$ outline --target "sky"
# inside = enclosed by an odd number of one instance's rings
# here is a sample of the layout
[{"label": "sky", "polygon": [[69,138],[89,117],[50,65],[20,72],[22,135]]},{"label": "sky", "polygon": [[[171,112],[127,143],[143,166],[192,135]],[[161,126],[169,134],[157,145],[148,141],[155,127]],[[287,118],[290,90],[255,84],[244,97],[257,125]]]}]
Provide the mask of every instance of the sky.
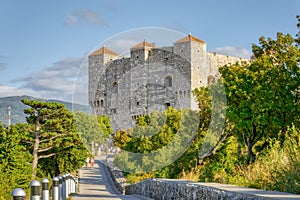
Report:
[{"label": "sky", "polygon": [[[36,97],[61,100],[83,104],[87,104],[87,80],[85,67],[87,55],[110,39],[115,39],[118,35],[123,37],[119,42],[112,46],[113,50],[119,53],[143,37],[148,40],[153,38],[147,38],[152,27],[165,33],[164,37],[168,38],[168,33],[174,33],[172,39],[177,37],[186,35],[190,33],[207,43],[207,51],[248,58],[251,54],[251,44],[257,44],[260,36],[275,38],[277,32],[288,33],[295,35],[297,31],[296,26],[297,22],[296,15],[300,15],[300,0],[294,0],[208,0],[187,0],[183,1],[171,0],[56,0],[49,1],[30,0],[2,0],[0,4],[0,97],[20,95],[30,95]],[[136,40],[129,40],[131,33],[137,34],[134,30],[143,30],[149,33],[136,38]],[[74,87],[77,91],[74,99]],[[161,40],[158,44],[162,44]]]}]

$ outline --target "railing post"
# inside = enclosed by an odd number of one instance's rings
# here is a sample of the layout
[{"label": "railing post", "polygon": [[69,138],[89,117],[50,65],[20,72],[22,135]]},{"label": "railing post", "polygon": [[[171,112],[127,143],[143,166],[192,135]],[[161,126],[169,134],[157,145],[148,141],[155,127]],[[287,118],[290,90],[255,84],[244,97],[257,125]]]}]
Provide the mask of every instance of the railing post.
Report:
[{"label": "railing post", "polygon": [[24,190],[20,188],[16,188],[11,192],[11,196],[13,197],[13,200],[25,200],[26,198],[26,194]]},{"label": "railing post", "polygon": [[40,185],[39,181],[35,180],[34,180],[30,182],[31,191],[31,195],[30,200],[40,200]]},{"label": "railing post", "polygon": [[59,200],[63,200],[62,193],[62,189],[63,191],[62,185],[63,181],[61,176],[58,177],[59,181]]},{"label": "railing post", "polygon": [[72,183],[72,191],[71,191],[73,195],[75,192],[75,179],[73,175],[72,176],[71,178],[73,179],[71,179]]},{"label": "railing post", "polygon": [[57,177],[55,177],[51,180],[53,180],[52,193],[53,191],[52,195],[52,199],[55,200],[59,200],[59,178]]},{"label": "railing post", "polygon": [[42,185],[42,200],[49,200],[49,180],[47,178],[43,178],[41,181]]},{"label": "railing post", "polygon": [[72,180],[71,174],[68,174],[68,181],[69,187],[68,191],[69,195],[73,192],[71,190],[72,186],[72,182],[71,178]]},{"label": "railing post", "polygon": [[66,185],[65,189],[66,187],[65,194],[66,196],[64,197],[68,198],[69,192],[69,177],[67,173],[65,176],[65,181]]},{"label": "railing post", "polygon": [[71,178],[70,174],[67,174],[68,180],[68,197],[71,193],[70,187],[71,185]]},{"label": "railing post", "polygon": [[78,177],[79,172],[77,170],[76,172],[75,185],[75,193],[78,193],[79,186],[78,181],[79,183],[79,175]]},{"label": "railing post", "polygon": [[74,186],[75,186],[74,181],[74,177],[75,176],[71,175],[71,194],[75,193]]},{"label": "railing post", "polygon": [[66,175],[63,175],[62,178],[62,182],[63,180],[62,185],[62,200],[65,200],[66,198]]}]

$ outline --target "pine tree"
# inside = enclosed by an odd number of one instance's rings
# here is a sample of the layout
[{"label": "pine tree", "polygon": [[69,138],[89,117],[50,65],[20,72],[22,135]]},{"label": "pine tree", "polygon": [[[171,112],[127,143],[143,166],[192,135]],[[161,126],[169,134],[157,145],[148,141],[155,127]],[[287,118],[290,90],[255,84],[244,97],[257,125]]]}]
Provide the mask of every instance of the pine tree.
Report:
[{"label": "pine tree", "polygon": [[[32,168],[33,172],[31,177],[35,178],[36,174],[39,160],[42,159],[52,158],[61,159],[59,155],[63,155],[67,156],[73,149],[78,149],[82,151],[82,156],[80,160],[83,164],[86,154],[86,150],[83,145],[78,134],[75,133],[75,128],[72,113],[65,108],[63,104],[52,102],[41,102],[33,100],[21,100],[24,104],[29,106],[29,108],[24,109],[25,114],[29,115],[26,118],[28,124],[30,125],[28,130],[32,135],[22,142],[26,143],[31,150],[33,155]],[[54,165],[58,165],[58,161]]]}]

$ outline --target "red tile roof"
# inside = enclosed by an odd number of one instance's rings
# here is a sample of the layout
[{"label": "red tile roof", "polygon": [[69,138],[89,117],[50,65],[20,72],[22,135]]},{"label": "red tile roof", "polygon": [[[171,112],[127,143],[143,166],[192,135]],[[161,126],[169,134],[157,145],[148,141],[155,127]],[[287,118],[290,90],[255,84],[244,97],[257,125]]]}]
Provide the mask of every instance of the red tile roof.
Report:
[{"label": "red tile roof", "polygon": [[117,56],[120,56],[118,54],[113,51],[109,49],[104,46],[99,49],[91,53],[90,56],[93,56],[103,54],[109,54]]},{"label": "red tile roof", "polygon": [[132,47],[130,48],[132,49],[143,48],[148,47],[152,47],[150,48],[156,47],[156,46],[144,40],[143,42],[139,43]]},{"label": "red tile roof", "polygon": [[194,41],[204,44],[207,44],[205,42],[189,34],[189,35],[176,41],[175,43],[180,43]]}]

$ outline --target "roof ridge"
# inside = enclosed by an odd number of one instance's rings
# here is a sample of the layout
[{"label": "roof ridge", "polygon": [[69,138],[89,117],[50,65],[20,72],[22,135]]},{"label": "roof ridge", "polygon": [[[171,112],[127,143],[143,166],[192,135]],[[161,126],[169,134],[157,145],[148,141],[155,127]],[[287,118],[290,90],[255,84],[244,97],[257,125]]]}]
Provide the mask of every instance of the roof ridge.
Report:
[{"label": "roof ridge", "polygon": [[181,43],[186,42],[195,41],[199,43],[206,44],[205,42],[196,37],[191,35],[190,33],[189,35],[182,38],[176,41],[175,43]]},{"label": "roof ridge", "polygon": [[108,54],[118,56],[120,55],[115,52],[104,46],[102,46],[102,47],[91,53],[90,56],[92,56],[104,54]]},{"label": "roof ridge", "polygon": [[144,41],[137,44],[130,48],[130,49],[134,49],[141,48],[149,47],[153,48],[156,47],[156,46],[150,43],[145,40]]}]

